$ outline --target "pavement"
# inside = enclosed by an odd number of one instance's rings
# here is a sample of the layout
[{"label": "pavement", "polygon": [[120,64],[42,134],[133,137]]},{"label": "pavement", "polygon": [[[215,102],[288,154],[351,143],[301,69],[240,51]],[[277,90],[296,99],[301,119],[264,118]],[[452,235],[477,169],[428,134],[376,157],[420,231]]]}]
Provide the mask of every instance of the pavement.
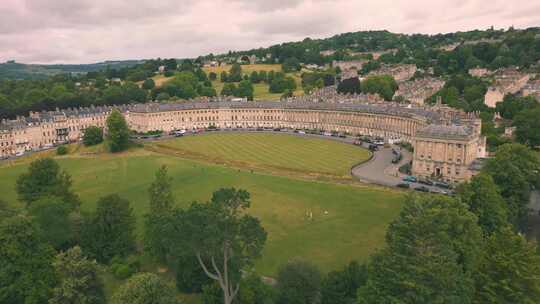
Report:
[{"label": "pavement", "polygon": [[375,151],[372,160],[354,167],[351,172],[353,176],[362,181],[381,185],[385,186],[394,187],[402,183],[406,183],[410,185],[410,190],[419,187],[427,187],[431,192],[438,193],[447,192],[447,189],[442,189],[438,187],[426,185],[420,183],[404,182],[403,178],[407,176],[399,172],[399,168],[412,160],[412,154],[408,151],[401,148],[402,160],[396,164],[391,164],[394,156],[392,149],[400,149],[397,145],[392,147],[382,148],[379,151]]}]

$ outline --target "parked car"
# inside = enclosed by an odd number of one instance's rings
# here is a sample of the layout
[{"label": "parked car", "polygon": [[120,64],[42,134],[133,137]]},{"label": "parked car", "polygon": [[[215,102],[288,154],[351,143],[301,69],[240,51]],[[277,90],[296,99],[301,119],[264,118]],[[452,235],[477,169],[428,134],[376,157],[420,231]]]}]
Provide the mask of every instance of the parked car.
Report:
[{"label": "parked car", "polygon": [[449,186],[451,185],[445,182],[439,181],[437,182],[435,182],[435,186],[436,186],[441,188],[450,189],[451,186]]},{"label": "parked car", "polygon": [[413,176],[405,176],[407,177],[403,178],[403,181],[408,182],[417,182],[417,178]]},{"label": "parked car", "polygon": [[413,189],[416,191],[429,193],[430,192],[429,188],[428,188],[424,186],[420,186]]},{"label": "parked car", "polygon": [[374,144],[370,144],[369,146],[369,150],[373,152],[373,151],[377,151],[379,150],[378,146]]},{"label": "parked car", "polygon": [[435,185],[433,184],[435,183],[427,179],[420,179],[418,182],[425,185],[431,186]]},{"label": "parked car", "polygon": [[303,135],[307,133],[304,131],[298,131],[298,134],[302,134]]},{"label": "parked car", "polygon": [[178,131],[174,131],[173,135],[176,137],[180,137],[184,136],[184,135],[186,131],[184,130],[180,130]]},{"label": "parked car", "polygon": [[401,188],[408,189],[410,188],[410,184],[406,183],[400,183],[396,185],[396,187]]}]

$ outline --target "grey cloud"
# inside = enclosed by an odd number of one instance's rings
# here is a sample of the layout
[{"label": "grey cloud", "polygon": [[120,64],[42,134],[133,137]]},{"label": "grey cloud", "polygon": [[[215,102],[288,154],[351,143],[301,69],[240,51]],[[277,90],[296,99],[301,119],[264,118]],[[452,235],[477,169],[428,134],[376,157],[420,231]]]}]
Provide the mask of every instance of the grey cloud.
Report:
[{"label": "grey cloud", "polygon": [[391,0],[222,0],[27,0],[0,0],[0,62],[12,59],[24,62],[57,63],[93,62],[110,59],[127,59],[165,57],[192,57],[203,54],[261,47],[283,42],[302,39],[307,36],[314,38],[330,36],[337,33],[360,30],[387,29],[394,32],[417,33],[431,33],[461,31],[487,27],[492,25],[498,28],[513,25],[519,27],[538,26],[540,22],[539,5],[529,0],[492,0],[487,6],[484,0],[458,0],[454,1],[434,0],[397,1]]}]

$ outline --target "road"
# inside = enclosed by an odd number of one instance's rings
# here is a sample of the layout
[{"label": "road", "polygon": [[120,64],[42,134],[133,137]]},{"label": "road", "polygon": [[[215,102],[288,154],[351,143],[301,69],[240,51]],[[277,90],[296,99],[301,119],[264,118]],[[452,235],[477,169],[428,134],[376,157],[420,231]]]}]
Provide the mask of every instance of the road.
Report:
[{"label": "road", "polygon": [[[394,187],[403,182],[404,175],[399,172],[398,168],[412,160],[412,154],[404,149],[401,150],[403,156],[401,161],[397,164],[392,164],[393,155],[392,148],[383,148],[375,152],[373,158],[369,161],[363,164],[358,165],[352,169],[352,175],[362,181],[387,186]],[[439,193],[448,191],[435,186],[430,186],[418,183],[409,183],[411,189],[424,186],[432,192]],[[394,148],[399,149],[396,145]]]}]

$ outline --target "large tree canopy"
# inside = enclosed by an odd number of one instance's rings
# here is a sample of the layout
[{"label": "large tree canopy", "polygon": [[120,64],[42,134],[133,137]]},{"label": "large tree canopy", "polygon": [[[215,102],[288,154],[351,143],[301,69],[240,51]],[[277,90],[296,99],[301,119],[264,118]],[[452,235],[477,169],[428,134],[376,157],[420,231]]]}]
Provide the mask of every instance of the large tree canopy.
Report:
[{"label": "large tree canopy", "polygon": [[540,255],[537,254],[535,245],[528,242],[523,236],[516,234],[509,229],[503,229],[502,231],[489,237],[486,244],[476,277],[476,290],[475,303],[506,303],[527,304],[537,303],[540,298]]},{"label": "large tree canopy", "polygon": [[540,185],[540,160],[537,154],[530,150],[525,146],[517,144],[505,144],[498,148],[495,156],[487,161],[483,171],[492,176],[508,206],[509,214],[509,219],[516,229],[524,230],[526,226],[527,214],[528,213],[527,206],[529,199],[531,187]]},{"label": "large tree canopy", "polygon": [[536,106],[536,108],[529,110],[524,110],[517,115],[514,120],[513,124],[516,128],[515,136],[517,140],[521,143],[533,148],[540,146],[540,106]]},{"label": "large tree canopy", "polygon": [[508,226],[508,207],[505,202],[491,176],[487,174],[481,174],[474,177],[468,182],[461,185],[460,186],[457,191],[459,196],[463,202],[467,204],[472,212],[478,217],[478,222],[485,234],[490,234]]},{"label": "large tree canopy", "polygon": [[81,235],[81,244],[83,248],[90,256],[94,257],[101,262],[107,262],[116,256],[125,256],[132,252],[135,248],[135,218],[129,202],[115,194],[99,198],[95,213],[84,216],[83,221]]},{"label": "large tree canopy", "polygon": [[98,276],[98,264],[94,261],[89,260],[84,256],[80,247],[76,246],[64,252],[59,253],[54,260],[53,265],[59,280],[57,285],[53,288],[52,296],[49,300],[49,304],[70,304],[74,303],[89,304],[98,304],[105,303],[105,299],[102,284]]},{"label": "large tree canopy", "polygon": [[259,220],[244,212],[250,205],[250,195],[246,190],[228,189],[220,189],[213,193],[211,200],[207,204],[193,203],[188,210],[179,213],[178,217],[180,226],[182,247],[177,250],[183,250],[186,255],[195,255],[200,265],[208,276],[218,282],[223,292],[224,304],[230,304],[238,293],[240,280],[240,271],[246,267],[252,265],[255,258],[259,257],[263,248],[267,235]]},{"label": "large tree canopy", "polygon": [[52,263],[54,256],[54,251],[52,247],[41,239],[38,227],[27,217],[18,215],[1,221],[0,223],[0,303],[13,303],[17,304],[22,303],[37,304],[46,303],[50,296],[52,286],[55,284],[56,278]]},{"label": "large tree canopy", "polygon": [[79,203],[78,197],[72,192],[71,187],[72,183],[71,176],[61,169],[57,162],[51,158],[41,158],[32,162],[29,167],[27,172],[20,175],[17,180],[16,187],[18,195],[20,201],[24,202],[28,206],[35,201],[45,196],[54,196],[62,198],[64,202],[72,204],[73,207],[77,207]]},{"label": "large tree canopy", "polygon": [[167,172],[167,168],[164,166],[157,171],[154,182],[149,186],[149,213],[145,216],[144,237],[145,251],[160,262],[166,262],[171,252],[172,245],[171,244],[173,232],[173,208],[175,203],[175,199],[172,190],[172,181]]},{"label": "large tree canopy", "polygon": [[368,268],[368,281],[359,291],[359,303],[471,303],[474,293],[472,277],[477,268],[482,242],[481,231],[477,224],[477,217],[467,209],[466,205],[454,199],[442,197],[409,197],[398,219],[391,224],[386,235],[387,247],[373,256]]},{"label": "large tree canopy", "polygon": [[180,302],[176,299],[176,295],[173,287],[168,284],[155,274],[147,273],[140,273],[127,280],[117,291],[114,295],[112,301],[113,304],[177,304]]},{"label": "large tree canopy", "polygon": [[107,136],[110,152],[119,152],[124,150],[128,148],[129,142],[129,131],[127,123],[124,117],[117,109],[113,109],[108,117],[106,122],[107,126]]}]

